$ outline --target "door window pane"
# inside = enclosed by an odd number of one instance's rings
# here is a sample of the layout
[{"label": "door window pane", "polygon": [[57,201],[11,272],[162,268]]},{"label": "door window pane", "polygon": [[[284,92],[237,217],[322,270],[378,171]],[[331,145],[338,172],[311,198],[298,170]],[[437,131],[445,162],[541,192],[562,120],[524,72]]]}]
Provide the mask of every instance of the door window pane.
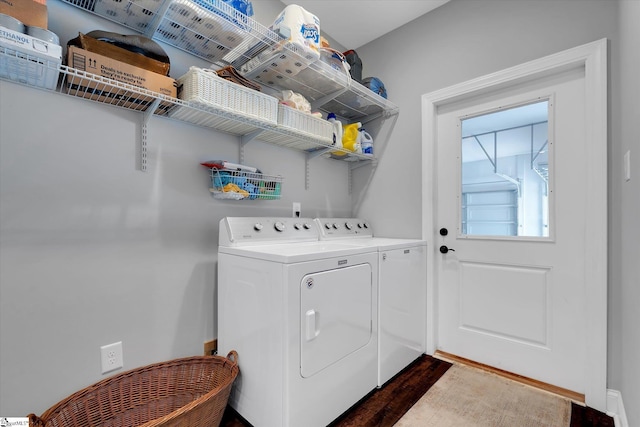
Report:
[{"label": "door window pane", "polygon": [[462,120],[461,159],[462,164],[461,213],[461,229],[463,235],[549,237],[549,158],[548,117],[549,101],[545,101],[530,104],[472,117]]},{"label": "door window pane", "polygon": [[493,191],[471,192],[464,193],[462,208],[463,212],[463,222],[462,226],[463,234],[478,235],[507,236],[512,236],[517,235],[517,191],[513,190],[506,190],[504,191]]}]

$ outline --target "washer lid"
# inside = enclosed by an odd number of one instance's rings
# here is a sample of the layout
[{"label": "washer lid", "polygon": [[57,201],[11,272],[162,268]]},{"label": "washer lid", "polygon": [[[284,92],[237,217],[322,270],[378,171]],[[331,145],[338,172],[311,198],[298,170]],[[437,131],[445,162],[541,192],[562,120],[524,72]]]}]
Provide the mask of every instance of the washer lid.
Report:
[{"label": "washer lid", "polygon": [[356,242],[351,242],[347,239],[343,240],[352,244],[364,244],[364,241],[368,240],[370,241],[366,243],[370,246],[376,246],[379,251],[395,249],[415,247],[418,246],[426,246],[427,244],[426,240],[414,239],[391,238],[379,237],[375,237],[370,239],[357,240]]},{"label": "washer lid", "polygon": [[378,248],[372,247],[364,247],[344,242],[335,242],[317,241],[315,242],[293,243],[287,243],[267,245],[243,246],[233,247],[219,246],[219,253],[223,253],[264,260],[285,263],[303,262],[364,253],[376,252]]}]

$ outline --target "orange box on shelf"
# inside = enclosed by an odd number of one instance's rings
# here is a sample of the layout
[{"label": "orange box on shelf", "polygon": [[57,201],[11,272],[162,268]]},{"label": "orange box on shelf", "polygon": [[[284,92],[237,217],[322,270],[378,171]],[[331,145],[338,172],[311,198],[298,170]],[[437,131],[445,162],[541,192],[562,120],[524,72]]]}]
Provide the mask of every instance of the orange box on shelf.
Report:
[{"label": "orange box on shelf", "polygon": [[170,64],[133,52],[110,43],[99,40],[79,32],[79,36],[71,40],[66,44],[69,46],[75,46],[90,52],[96,53],[125,63],[157,73],[165,76],[169,74]]},{"label": "orange box on shelf", "polygon": [[[175,98],[177,94],[177,82],[172,78],[137,67],[108,57],[73,46],[68,46],[67,59],[67,65],[72,68],[102,77],[131,85],[164,95]],[[144,95],[115,86],[103,81],[95,81],[90,78],[83,78],[70,73],[66,78],[66,86],[67,92],[73,95],[89,98],[94,100],[144,111],[155,98]],[[168,107],[171,103],[162,103],[161,107]]]},{"label": "orange box on shelf", "polygon": [[46,4],[41,1],[29,0],[0,0],[0,13],[8,15],[20,20],[24,24],[30,26],[48,29],[48,17]]}]

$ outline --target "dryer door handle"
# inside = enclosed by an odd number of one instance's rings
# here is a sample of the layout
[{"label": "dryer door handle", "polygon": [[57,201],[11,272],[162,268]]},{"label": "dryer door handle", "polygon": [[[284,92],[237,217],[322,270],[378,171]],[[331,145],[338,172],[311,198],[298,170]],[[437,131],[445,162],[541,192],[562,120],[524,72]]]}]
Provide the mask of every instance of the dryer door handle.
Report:
[{"label": "dryer door handle", "polygon": [[313,309],[307,311],[305,315],[306,323],[306,341],[310,341],[314,339],[318,336],[319,332],[316,328],[318,312]]}]

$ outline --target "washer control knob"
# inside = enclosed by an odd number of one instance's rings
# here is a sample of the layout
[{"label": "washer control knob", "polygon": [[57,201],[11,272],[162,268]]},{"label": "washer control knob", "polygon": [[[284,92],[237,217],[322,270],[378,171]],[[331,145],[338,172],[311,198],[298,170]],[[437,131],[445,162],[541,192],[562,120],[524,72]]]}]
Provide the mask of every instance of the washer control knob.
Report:
[{"label": "washer control knob", "polygon": [[256,223],[254,226],[254,230],[257,231],[261,231],[263,229],[263,225],[260,223]]},{"label": "washer control knob", "polygon": [[331,229],[331,224],[327,223],[325,223],[325,228],[327,229]]},{"label": "washer control knob", "polygon": [[369,228],[369,224],[365,222],[364,224],[363,222],[363,226],[366,230],[367,229]]},{"label": "washer control knob", "polygon": [[296,230],[300,230],[302,227],[302,225],[298,223],[296,223],[295,222],[294,227]]},{"label": "washer control knob", "polygon": [[340,226],[336,223],[334,223],[333,222],[332,227],[337,230],[339,227]]},{"label": "washer control knob", "polygon": [[275,230],[279,232],[283,232],[285,229],[286,228],[284,223],[283,223],[279,221],[274,224],[274,226]]},{"label": "washer control knob", "polygon": [[351,223],[347,222],[346,221],[345,226],[347,230],[351,230],[353,229],[353,225]]},{"label": "washer control knob", "polygon": [[311,229],[311,225],[308,223],[304,223],[303,225],[304,229],[308,230]]},{"label": "washer control knob", "polygon": [[357,227],[361,229],[362,227],[363,229],[363,224],[362,223],[358,223],[357,226]]}]

